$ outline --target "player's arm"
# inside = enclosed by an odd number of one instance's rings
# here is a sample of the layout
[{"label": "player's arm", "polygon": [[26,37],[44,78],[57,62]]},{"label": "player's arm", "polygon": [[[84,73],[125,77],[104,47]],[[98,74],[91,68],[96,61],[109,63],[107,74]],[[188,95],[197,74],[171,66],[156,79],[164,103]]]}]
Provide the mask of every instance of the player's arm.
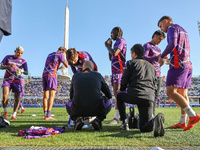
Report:
[{"label": "player's arm", "polygon": [[15,64],[5,65],[1,64],[0,68],[1,70],[8,69],[12,67],[15,67]]},{"label": "player's arm", "polygon": [[118,48],[116,49],[112,49],[112,48],[108,46],[106,47],[109,52],[112,56],[116,56],[122,51]]},{"label": "player's arm", "polygon": [[167,34],[170,35],[168,44],[164,51],[161,55],[159,59],[159,63],[163,62],[164,57],[166,56],[174,50],[177,45],[177,41],[178,37],[176,29],[172,28],[169,29]]},{"label": "player's arm", "polygon": [[150,49],[147,47],[147,45],[142,46],[144,47],[145,51],[144,55],[144,59],[148,61],[149,62],[153,62],[155,60],[156,62],[159,58],[161,54],[157,56],[152,56],[154,57],[149,56]]},{"label": "player's arm", "polygon": [[[67,69],[69,67],[68,62],[67,60],[63,62],[64,65]],[[62,67],[62,66],[61,65],[61,67]]]},{"label": "player's arm", "polygon": [[109,56],[109,60],[111,61],[112,55],[109,53],[108,52]]},{"label": "player's arm", "polygon": [[20,73],[21,71],[24,75],[28,75],[28,67],[26,61],[23,65],[24,72],[23,70],[20,70]]}]

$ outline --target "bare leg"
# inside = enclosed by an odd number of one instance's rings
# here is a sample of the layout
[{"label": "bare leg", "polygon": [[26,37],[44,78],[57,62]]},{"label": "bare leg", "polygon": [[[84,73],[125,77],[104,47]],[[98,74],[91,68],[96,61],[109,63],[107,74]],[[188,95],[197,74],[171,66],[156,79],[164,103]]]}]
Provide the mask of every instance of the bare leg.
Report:
[{"label": "bare leg", "polygon": [[9,87],[5,86],[3,88],[3,98],[2,102],[3,108],[6,108],[8,104],[8,100],[9,92],[10,91]]},{"label": "bare leg", "polygon": [[14,95],[15,101],[14,105],[13,112],[16,112],[16,114],[19,106],[19,101],[20,97],[19,99],[20,93],[15,93]]},{"label": "bare leg", "polygon": [[53,104],[55,96],[56,90],[54,90],[50,89],[49,92],[49,99],[48,106],[48,110],[51,111]]},{"label": "bare leg", "polygon": [[47,111],[47,101],[49,97],[49,91],[44,91],[43,94],[43,110],[46,111]]},{"label": "bare leg", "polygon": [[[115,112],[114,119],[108,124],[117,124],[119,121],[119,113],[117,105],[117,100],[116,100],[115,101]],[[114,84],[113,86],[113,90],[115,98],[115,100],[117,97],[117,93],[120,88],[120,84]]]},{"label": "bare leg", "polygon": [[[167,86],[167,96],[175,101],[182,109],[188,106],[189,104],[188,105],[188,100],[183,96],[179,93],[178,92],[178,88],[171,85],[172,86]],[[183,88],[182,93],[185,93],[185,90],[187,91],[187,89],[184,89]]]}]

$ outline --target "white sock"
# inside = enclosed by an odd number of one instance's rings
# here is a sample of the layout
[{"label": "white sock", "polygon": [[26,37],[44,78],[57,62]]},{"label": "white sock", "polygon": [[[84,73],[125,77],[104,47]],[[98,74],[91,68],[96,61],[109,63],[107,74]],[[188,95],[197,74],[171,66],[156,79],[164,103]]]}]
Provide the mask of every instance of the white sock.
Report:
[{"label": "white sock", "polygon": [[197,115],[196,114],[190,106],[188,106],[183,109],[186,113],[187,113],[189,117],[193,117]]},{"label": "white sock", "polygon": [[181,117],[179,123],[182,124],[186,123],[187,115],[188,114],[181,114]]},{"label": "white sock", "polygon": [[118,119],[119,121],[119,110],[115,110],[115,113],[114,118]]},{"label": "white sock", "polygon": [[45,111],[44,114],[44,116],[47,116],[47,111]]},{"label": "white sock", "polygon": [[21,109],[22,110],[25,108],[22,106]]},{"label": "white sock", "polygon": [[16,117],[17,112],[13,112],[13,115],[12,116]]},{"label": "white sock", "polygon": [[8,107],[4,108],[4,112],[7,112],[7,108]]}]

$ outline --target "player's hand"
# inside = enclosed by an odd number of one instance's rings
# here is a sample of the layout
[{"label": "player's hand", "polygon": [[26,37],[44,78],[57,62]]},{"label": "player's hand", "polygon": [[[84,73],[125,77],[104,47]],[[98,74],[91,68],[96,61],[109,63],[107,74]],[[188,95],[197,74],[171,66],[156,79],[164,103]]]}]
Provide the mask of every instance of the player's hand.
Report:
[{"label": "player's hand", "polygon": [[106,48],[107,47],[111,47],[112,45],[112,41],[109,37],[108,39],[105,43]]},{"label": "player's hand", "polygon": [[117,90],[116,93],[118,94],[120,91],[121,90]]},{"label": "player's hand", "polygon": [[9,68],[14,67],[15,69],[16,66],[17,65],[13,63],[12,65],[11,63]]},{"label": "player's hand", "polygon": [[160,53],[158,56],[158,61],[161,55]]},{"label": "player's hand", "polygon": [[160,56],[158,62],[160,65],[161,67],[164,63],[162,58]]}]

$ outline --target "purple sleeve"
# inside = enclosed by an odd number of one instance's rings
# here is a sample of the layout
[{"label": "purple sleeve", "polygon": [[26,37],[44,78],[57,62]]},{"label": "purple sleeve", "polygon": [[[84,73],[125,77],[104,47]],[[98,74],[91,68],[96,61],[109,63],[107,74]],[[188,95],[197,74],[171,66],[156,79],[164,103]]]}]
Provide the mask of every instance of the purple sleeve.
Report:
[{"label": "purple sleeve", "polygon": [[177,30],[176,32],[175,28],[171,27],[168,29],[167,36],[168,34],[168,44],[161,56],[161,58],[163,58],[167,55],[173,51],[177,44],[177,37],[178,39]]},{"label": "purple sleeve", "polygon": [[149,57],[148,54],[149,56],[149,50],[150,50],[147,45],[148,44],[144,44],[143,46],[145,50],[144,57],[144,59],[148,61],[148,62],[152,62],[155,61],[153,60],[158,61],[158,56]]},{"label": "purple sleeve", "polygon": [[1,65],[7,65],[8,60],[7,62],[8,58],[7,60],[7,56],[5,57],[4,58],[1,63]]},{"label": "purple sleeve", "polygon": [[27,63],[26,61],[23,65],[23,69],[26,71],[28,71],[28,68]]},{"label": "purple sleeve", "polygon": [[123,49],[123,45],[124,45],[122,38],[119,42],[119,43],[115,48],[114,46],[114,50],[120,49],[121,51]]},{"label": "purple sleeve", "polygon": [[64,55],[60,52],[60,58],[61,62],[65,62],[66,60]]}]

